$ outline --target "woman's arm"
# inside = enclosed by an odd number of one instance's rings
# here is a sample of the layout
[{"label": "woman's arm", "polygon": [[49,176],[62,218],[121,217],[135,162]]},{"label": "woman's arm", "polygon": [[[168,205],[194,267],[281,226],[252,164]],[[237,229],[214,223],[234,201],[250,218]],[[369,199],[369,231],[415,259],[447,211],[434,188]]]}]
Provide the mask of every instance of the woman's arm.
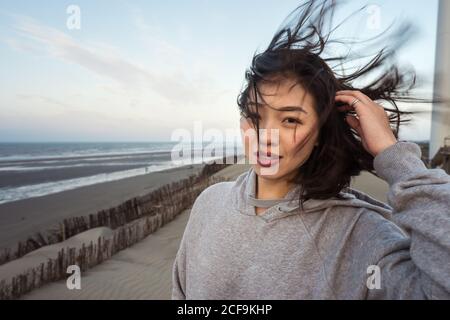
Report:
[{"label": "woman's arm", "polygon": [[360,91],[345,90],[337,92],[336,101],[348,104],[337,108],[340,112],[355,111],[358,117],[347,115],[346,120],[350,127],[356,130],[366,151],[374,156],[374,167],[378,175],[389,183],[388,202],[393,209],[393,221],[409,233],[410,239],[402,235],[387,224],[382,225],[380,230],[375,230],[373,241],[376,261],[382,272],[382,289],[370,289],[368,298],[450,298],[450,177],[441,169],[427,169],[421,159],[421,150],[417,144],[402,141],[398,142],[391,129],[388,115],[385,109]]},{"label": "woman's arm", "polygon": [[381,270],[381,289],[370,289],[367,298],[384,299],[450,299],[450,177],[443,169],[427,169],[421,159],[421,151],[419,146],[413,142],[400,141],[385,150],[374,158],[374,167],[378,175],[389,183],[390,189],[388,195],[388,203],[393,209],[393,221],[407,232],[411,238],[402,239],[388,232],[377,235],[384,238],[383,247],[378,254],[379,259],[377,264]]}]

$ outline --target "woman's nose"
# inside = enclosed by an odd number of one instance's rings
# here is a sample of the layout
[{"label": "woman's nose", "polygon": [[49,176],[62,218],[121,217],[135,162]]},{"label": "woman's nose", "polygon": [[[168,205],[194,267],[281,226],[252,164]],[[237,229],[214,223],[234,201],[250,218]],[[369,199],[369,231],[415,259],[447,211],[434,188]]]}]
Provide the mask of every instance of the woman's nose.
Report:
[{"label": "woman's nose", "polygon": [[273,147],[279,145],[279,129],[275,127],[269,126],[265,127],[260,127],[259,135],[260,147],[263,150],[270,150],[272,146]]},{"label": "woman's nose", "polygon": [[[270,120],[260,119],[259,124],[259,132],[256,132],[256,126],[251,125],[250,120],[245,118],[241,118],[241,128],[245,133],[247,129],[248,130],[253,131],[255,136],[254,138],[255,146],[256,148],[257,142],[256,134],[257,136],[259,133],[259,141],[260,149],[265,151],[270,149],[279,145],[279,130],[273,120],[269,119]],[[250,136],[252,136],[251,131],[246,133]]]}]

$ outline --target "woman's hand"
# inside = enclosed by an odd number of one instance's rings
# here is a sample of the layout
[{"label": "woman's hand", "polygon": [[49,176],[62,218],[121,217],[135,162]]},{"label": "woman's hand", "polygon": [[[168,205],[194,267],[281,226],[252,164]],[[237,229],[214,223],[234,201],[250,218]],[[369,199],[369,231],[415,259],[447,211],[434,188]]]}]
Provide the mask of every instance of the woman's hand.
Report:
[{"label": "woman's hand", "polygon": [[[362,141],[363,146],[371,155],[375,157],[380,153],[397,142],[397,141],[390,127],[388,115],[383,107],[373,101],[360,91],[353,91],[347,90],[337,92],[336,97],[336,101],[348,104],[337,108],[340,112],[351,111],[355,111],[358,118],[349,114],[345,118],[350,127],[357,131]],[[358,100],[360,100],[356,103],[353,103]]]}]

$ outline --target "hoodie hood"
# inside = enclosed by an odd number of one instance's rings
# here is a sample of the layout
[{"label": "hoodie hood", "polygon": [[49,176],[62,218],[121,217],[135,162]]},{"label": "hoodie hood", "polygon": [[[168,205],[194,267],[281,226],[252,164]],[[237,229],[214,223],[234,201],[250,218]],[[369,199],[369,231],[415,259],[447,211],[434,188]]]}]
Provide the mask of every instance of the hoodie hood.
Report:
[{"label": "hoodie hood", "polygon": [[301,187],[297,186],[290,190],[283,199],[258,199],[255,197],[256,181],[256,173],[252,167],[248,171],[242,174],[235,180],[231,190],[233,199],[232,207],[241,214],[256,216],[255,207],[260,207],[267,208],[266,211],[259,215],[264,221],[268,222],[296,214],[323,211],[331,207],[340,206],[358,208],[366,208],[375,211],[389,219],[391,218],[392,208],[388,205],[375,199],[360,191],[350,188],[344,188],[339,194],[340,198],[334,197],[327,199],[310,199],[303,203],[304,212],[301,210],[299,197]]}]

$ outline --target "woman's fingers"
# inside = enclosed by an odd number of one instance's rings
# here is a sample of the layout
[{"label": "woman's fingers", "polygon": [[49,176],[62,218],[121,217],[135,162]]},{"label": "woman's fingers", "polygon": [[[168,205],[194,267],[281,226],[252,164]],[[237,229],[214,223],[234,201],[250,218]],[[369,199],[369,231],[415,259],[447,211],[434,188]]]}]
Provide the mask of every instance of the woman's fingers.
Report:
[{"label": "woman's fingers", "polygon": [[360,136],[362,135],[360,124],[359,120],[356,117],[349,115],[345,118],[350,127],[357,131]]},{"label": "woman's fingers", "polygon": [[[359,91],[340,91],[336,93],[335,101],[340,102],[346,104],[341,106],[337,107],[338,111],[343,112],[351,111],[355,111],[358,117],[364,116],[362,117],[368,116],[369,113],[373,112],[377,113],[381,111],[385,112],[383,107],[377,104],[368,97]],[[355,103],[356,99],[358,101]]]},{"label": "woman's fingers", "polygon": [[360,101],[364,103],[369,103],[373,101],[367,96],[361,92],[359,91],[353,90],[341,90],[343,91],[339,91],[335,94],[338,96],[342,95],[351,96],[355,99],[359,99]]},{"label": "woman's fingers", "polygon": [[335,100],[338,101],[345,103],[346,104],[336,108],[341,112],[352,111],[356,111],[358,114],[358,109],[362,106],[364,102],[360,100],[360,101],[352,106],[352,105],[356,98],[354,96],[346,95],[340,95],[336,96]]},{"label": "woman's fingers", "polygon": [[[365,149],[374,156],[378,154],[387,147],[393,144],[397,141],[390,127],[388,115],[383,107],[370,99],[370,98],[358,91],[350,91],[346,90],[337,92],[335,100],[337,105],[342,104],[346,104],[336,107],[340,111],[355,111],[357,116],[349,115],[346,116],[346,121],[349,126],[356,131],[361,138],[362,143]],[[358,100],[360,100],[356,103],[353,103]]]}]

